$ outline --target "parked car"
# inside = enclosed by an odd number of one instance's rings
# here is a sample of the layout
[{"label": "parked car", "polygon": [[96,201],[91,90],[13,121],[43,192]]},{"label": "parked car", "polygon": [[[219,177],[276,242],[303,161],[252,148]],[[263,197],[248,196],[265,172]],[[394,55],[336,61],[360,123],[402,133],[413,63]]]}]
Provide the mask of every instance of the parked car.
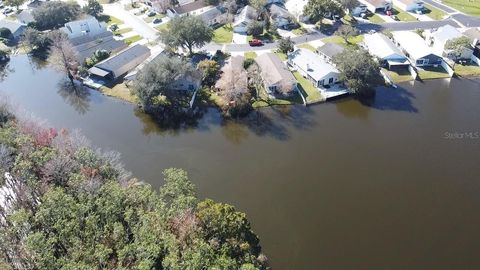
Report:
[{"label": "parked car", "polygon": [[253,47],[254,46],[262,46],[263,44],[263,42],[261,40],[257,39],[251,39],[253,40],[249,41],[249,45]]},{"label": "parked car", "polygon": [[386,10],[385,13],[387,16],[392,16],[393,14],[391,10]]},{"label": "parked car", "polygon": [[4,9],[3,14],[6,15],[13,12],[13,9],[8,7]]},{"label": "parked car", "polygon": [[162,19],[158,18],[155,18],[153,21],[154,24],[158,24],[162,22]]},{"label": "parked car", "polygon": [[156,12],[154,11],[149,11],[147,15],[148,17],[152,17],[156,15]]}]

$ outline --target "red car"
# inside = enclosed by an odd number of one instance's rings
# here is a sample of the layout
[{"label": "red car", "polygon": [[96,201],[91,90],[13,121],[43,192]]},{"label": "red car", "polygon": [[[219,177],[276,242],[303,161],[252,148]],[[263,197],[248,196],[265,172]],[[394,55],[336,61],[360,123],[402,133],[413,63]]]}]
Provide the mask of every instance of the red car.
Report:
[{"label": "red car", "polygon": [[257,39],[251,39],[253,40],[249,41],[249,45],[252,46],[262,46],[263,44],[263,42],[261,40]]}]

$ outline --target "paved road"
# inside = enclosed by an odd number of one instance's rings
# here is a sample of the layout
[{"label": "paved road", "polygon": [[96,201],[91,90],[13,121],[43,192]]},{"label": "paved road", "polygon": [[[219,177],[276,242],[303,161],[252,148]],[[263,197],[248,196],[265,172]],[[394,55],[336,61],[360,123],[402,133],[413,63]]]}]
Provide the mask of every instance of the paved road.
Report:
[{"label": "paved road", "polygon": [[468,27],[479,27],[480,25],[480,17],[469,16],[464,14],[455,14],[451,16],[452,18],[462,24],[463,26]]},{"label": "paved road", "polygon": [[136,32],[144,38],[151,41],[155,40],[158,36],[158,31],[153,28],[149,25],[142,19],[132,14],[124,9],[121,3],[116,3],[112,4],[103,4],[104,9],[104,13],[115,17],[122,20],[130,27]]},{"label": "paved road", "polygon": [[[384,30],[399,31],[414,30],[418,28],[425,29],[437,28],[449,24],[455,27],[460,27],[454,20],[448,19],[447,20],[437,21],[425,21],[405,22],[385,23],[381,24],[361,23],[356,25],[356,27],[360,32],[365,33],[372,30],[379,31]],[[254,51],[265,50],[270,50],[277,47],[277,42],[270,43],[266,43],[264,46],[256,47],[252,47],[247,44],[233,44],[221,45],[212,43],[203,47],[204,50],[211,51],[220,50],[225,49],[230,52]],[[334,28],[328,33],[324,33],[316,32],[293,38],[291,39],[297,44],[301,44],[321,39],[330,35],[334,32]],[[480,20],[475,20],[471,22],[476,26],[480,26]]]},{"label": "paved road", "polygon": [[447,13],[454,13],[458,12],[458,11],[446,5],[442,4],[437,1],[431,0],[423,0],[424,2],[429,4]]}]

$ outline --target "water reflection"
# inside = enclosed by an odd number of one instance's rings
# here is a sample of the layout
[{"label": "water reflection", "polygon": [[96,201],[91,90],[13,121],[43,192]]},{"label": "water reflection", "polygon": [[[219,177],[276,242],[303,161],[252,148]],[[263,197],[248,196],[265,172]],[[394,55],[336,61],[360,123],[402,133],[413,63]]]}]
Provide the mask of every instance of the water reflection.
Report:
[{"label": "water reflection", "polygon": [[376,90],[376,94],[374,98],[370,99],[361,99],[360,102],[366,106],[380,110],[400,111],[416,113],[418,112],[418,109],[413,105],[413,101],[415,98],[414,94],[399,86],[398,88],[386,87],[380,87]]},{"label": "water reflection", "polygon": [[59,80],[57,93],[70,105],[75,109],[75,111],[82,115],[89,111],[90,103],[90,90],[79,83],[72,84],[69,80],[65,79],[60,81]]}]

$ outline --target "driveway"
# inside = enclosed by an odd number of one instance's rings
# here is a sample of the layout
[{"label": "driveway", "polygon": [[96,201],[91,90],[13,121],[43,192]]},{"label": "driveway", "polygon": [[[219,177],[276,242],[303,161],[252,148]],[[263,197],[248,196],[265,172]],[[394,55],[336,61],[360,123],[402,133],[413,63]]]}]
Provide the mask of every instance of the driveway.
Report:
[{"label": "driveway", "polygon": [[247,44],[247,35],[243,34],[233,33],[233,36],[232,43],[237,44]]},{"label": "driveway", "polygon": [[123,3],[117,3],[111,4],[107,4],[103,5],[104,9],[104,13],[115,17],[124,21],[124,23],[132,28],[136,32],[144,38],[150,41],[152,41],[158,38],[158,31],[147,24],[143,19],[136,16],[127,11],[123,7]]}]

